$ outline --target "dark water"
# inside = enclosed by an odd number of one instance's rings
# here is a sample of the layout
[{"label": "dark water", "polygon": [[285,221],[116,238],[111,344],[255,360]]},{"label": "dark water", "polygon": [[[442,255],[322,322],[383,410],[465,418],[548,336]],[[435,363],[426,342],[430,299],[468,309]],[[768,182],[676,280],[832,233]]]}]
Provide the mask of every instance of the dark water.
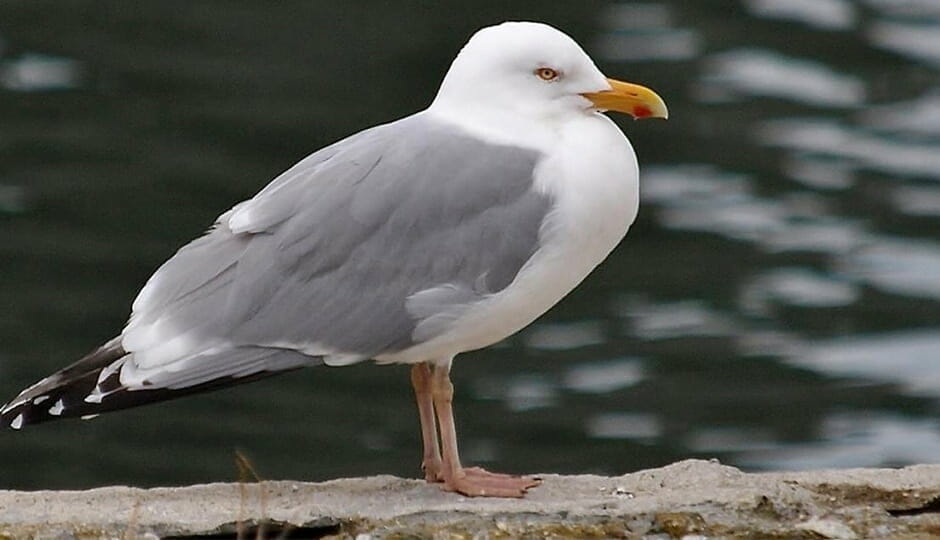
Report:
[{"label": "dark water", "polygon": [[[667,122],[622,122],[643,163],[641,215],[624,244],[584,285],[532,327],[497,347],[459,357],[455,369],[459,431],[466,460],[515,471],[620,473],[688,457],[713,457],[751,470],[893,465],[940,459],[940,2],[798,0],[519,3],[483,2],[429,7],[418,3],[25,1],[0,2],[0,393],[4,399],[118,332],[136,292],[154,268],[224,211],[311,150],[371,125],[411,113],[427,105],[454,52],[475,28],[506,19],[543,19],[575,35],[609,75],[647,84],[666,98],[673,117]],[[420,442],[406,368],[366,366],[314,369],[216,393],[101,417],[91,422],[69,421],[0,434],[0,488],[74,488],[116,483],[150,485],[234,479],[233,449],[242,448],[265,478],[319,479],[380,473],[416,476]]]}]

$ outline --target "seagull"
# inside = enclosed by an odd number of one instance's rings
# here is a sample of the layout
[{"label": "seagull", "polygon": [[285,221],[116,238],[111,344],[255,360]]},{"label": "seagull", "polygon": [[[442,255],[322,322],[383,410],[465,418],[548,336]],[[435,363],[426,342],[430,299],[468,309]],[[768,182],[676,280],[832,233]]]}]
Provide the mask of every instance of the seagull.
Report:
[{"label": "seagull", "polygon": [[630,142],[604,112],[620,111],[638,118],[667,118],[666,104],[647,87],[606,78],[574,39],[545,23],[508,22],[478,30],[456,56],[430,106],[421,112],[355,134],[309,155],[274,179],[256,195],[224,212],[204,235],[181,248],[152,275],[135,300],[124,331],[83,358],[27,388],[0,409],[0,426],[15,428],[65,417],[84,417],[228,386],[307,366],[344,366],[362,362],[410,365],[423,441],[422,467],[426,481],[467,496],[521,497],[540,482],[536,477],[496,473],[460,464],[452,403],[451,364],[457,354],[487,347],[525,328],[575,288],[623,239],[638,212],[638,163]]}]

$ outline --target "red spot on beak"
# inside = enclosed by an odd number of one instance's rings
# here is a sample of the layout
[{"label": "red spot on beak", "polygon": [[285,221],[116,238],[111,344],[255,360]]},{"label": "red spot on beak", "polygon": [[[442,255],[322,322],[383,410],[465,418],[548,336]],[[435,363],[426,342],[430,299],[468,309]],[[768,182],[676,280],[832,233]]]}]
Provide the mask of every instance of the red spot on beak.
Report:
[{"label": "red spot on beak", "polygon": [[633,108],[632,114],[636,118],[646,118],[652,116],[652,110],[648,107],[644,105],[638,105]]}]

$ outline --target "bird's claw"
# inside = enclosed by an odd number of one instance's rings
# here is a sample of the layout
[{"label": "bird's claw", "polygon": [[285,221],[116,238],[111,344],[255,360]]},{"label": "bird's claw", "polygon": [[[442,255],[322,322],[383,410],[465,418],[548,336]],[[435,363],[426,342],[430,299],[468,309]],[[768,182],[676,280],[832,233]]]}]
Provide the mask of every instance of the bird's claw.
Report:
[{"label": "bird's claw", "polygon": [[541,484],[541,479],[536,477],[515,475],[490,472],[478,467],[470,467],[462,470],[452,478],[443,480],[442,490],[456,492],[468,496],[520,498],[524,496],[528,490]]}]

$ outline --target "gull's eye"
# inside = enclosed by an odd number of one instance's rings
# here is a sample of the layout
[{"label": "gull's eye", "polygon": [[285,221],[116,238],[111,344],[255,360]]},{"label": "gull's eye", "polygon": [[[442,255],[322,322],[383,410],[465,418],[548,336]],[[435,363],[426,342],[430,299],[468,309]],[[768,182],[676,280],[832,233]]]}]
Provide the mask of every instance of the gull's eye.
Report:
[{"label": "gull's eye", "polygon": [[545,67],[536,69],[535,73],[539,78],[545,81],[553,81],[559,78],[559,73],[555,70],[551,68]]}]

